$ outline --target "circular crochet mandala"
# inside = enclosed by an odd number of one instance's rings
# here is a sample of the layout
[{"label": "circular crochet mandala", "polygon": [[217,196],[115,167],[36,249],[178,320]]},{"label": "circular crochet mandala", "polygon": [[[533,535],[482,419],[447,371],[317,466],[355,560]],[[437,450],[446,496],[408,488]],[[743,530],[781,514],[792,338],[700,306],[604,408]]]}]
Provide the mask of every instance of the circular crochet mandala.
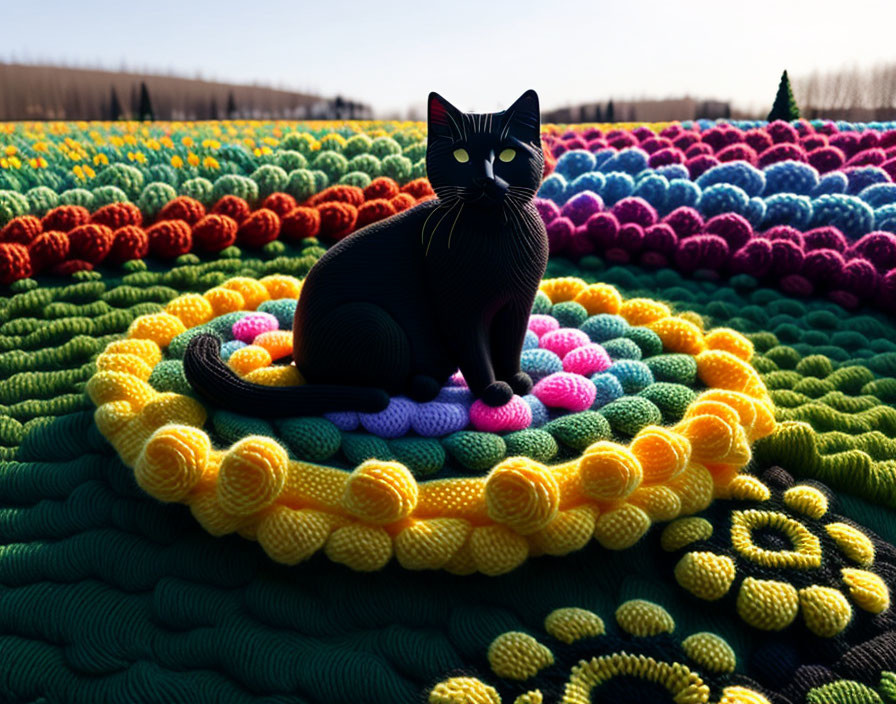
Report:
[{"label": "circular crochet mandala", "polygon": [[[292,385],[304,382],[292,363],[290,324],[302,283],[291,276],[274,275],[258,280],[238,276],[203,293],[177,297],[161,312],[135,318],[125,338],[108,344],[86,389],[97,406],[96,423],[134,473],[141,488],[161,500],[186,503],[204,528],[214,535],[236,532],[259,543],[274,560],[294,565],[322,549],[330,558],[358,570],[378,570],[394,556],[407,569],[443,568],[458,574],[508,572],[533,554],[566,555],[594,538],[609,549],[623,549],[637,542],[654,521],[667,521],[705,509],[749,460],[751,443],[775,430],[772,402],[757,372],[749,365],[753,345],[731,329],[703,332],[698,315],[674,315],[665,304],[647,299],[623,300],[613,287],[572,278],[545,280],[533,308],[522,364],[537,382],[531,394],[493,410],[474,400],[458,374],[432,403],[417,404],[399,396],[381,414],[331,414],[324,418],[291,418],[270,422],[204,407],[191,393],[180,362],[191,336],[210,332],[220,337],[222,356],[246,380],[261,384]],[[441,469],[447,476],[424,480]]]}]

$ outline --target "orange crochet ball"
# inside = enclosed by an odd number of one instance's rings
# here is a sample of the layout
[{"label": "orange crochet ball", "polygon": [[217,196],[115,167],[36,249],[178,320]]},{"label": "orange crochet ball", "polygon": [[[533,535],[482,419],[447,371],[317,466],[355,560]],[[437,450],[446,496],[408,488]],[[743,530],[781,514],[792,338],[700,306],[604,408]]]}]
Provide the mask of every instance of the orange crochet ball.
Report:
[{"label": "orange crochet ball", "polygon": [[363,190],[357,187],[345,185],[334,185],[311,197],[308,201],[309,205],[318,205],[327,202],[339,202],[348,203],[356,207],[360,205],[365,199]]},{"label": "orange crochet ball", "polygon": [[226,195],[216,202],[210,212],[217,214],[225,215],[233,219],[239,224],[249,216],[251,209],[246,201],[236,196],[230,195]]},{"label": "orange crochet ball", "polygon": [[208,214],[193,226],[192,234],[194,243],[202,250],[216,252],[234,244],[236,240],[238,228],[237,222],[229,216],[218,214]]},{"label": "orange crochet ball", "polygon": [[106,226],[115,231],[125,226],[138,226],[142,225],[143,220],[141,211],[137,206],[131,203],[111,203],[99,209],[92,214],[91,219],[93,223]]},{"label": "orange crochet ball", "polygon": [[386,177],[377,177],[364,189],[364,195],[367,200],[380,199],[390,199],[399,194],[400,191],[398,185],[393,179]]},{"label": "orange crochet ball", "polygon": [[287,214],[295,208],[297,204],[295,199],[291,195],[284,193],[278,192],[272,194],[265,198],[262,204],[263,208],[273,211],[281,218]]},{"label": "orange crochet ball", "polygon": [[113,232],[113,244],[106,261],[117,263],[145,257],[149,250],[149,237],[141,227],[134,225],[126,225]]},{"label": "orange crochet ball", "polygon": [[358,211],[355,207],[347,203],[339,202],[325,202],[318,206],[318,210],[320,217],[320,235],[334,239],[340,239],[346,236],[353,230],[357,220]]},{"label": "orange crochet ball", "polygon": [[434,192],[427,178],[418,178],[407,183],[401,188],[401,192],[410,194],[415,200],[419,200],[424,197],[434,195]]},{"label": "orange crochet ball", "polygon": [[95,264],[99,263],[105,259],[113,245],[113,232],[107,225],[91,224],[85,224],[72,229],[68,234],[70,247],[69,256],[73,259],[79,259]]},{"label": "orange crochet ball", "polygon": [[237,240],[240,245],[258,248],[276,239],[280,231],[280,219],[274,211],[262,208],[252,213],[240,226],[237,235]]},{"label": "orange crochet ball", "polygon": [[284,239],[296,241],[304,238],[317,236],[320,231],[321,223],[321,215],[318,209],[313,207],[297,206],[281,219],[281,235]]},{"label": "orange crochet ball", "polygon": [[29,245],[43,230],[40,220],[32,215],[27,215],[14,218],[5,226],[0,231],[0,242],[16,243],[25,245]]},{"label": "orange crochet ball", "polygon": [[0,246],[0,283],[7,285],[13,282],[31,275],[32,271],[29,251],[24,245],[16,243],[2,243]]},{"label": "orange crochet ball", "polygon": [[38,272],[62,262],[68,255],[70,248],[68,234],[57,231],[47,231],[37,236],[30,246],[29,251],[33,271]]},{"label": "orange crochet ball", "polygon": [[174,258],[190,251],[192,244],[192,235],[190,227],[187,223],[181,220],[170,220],[159,222],[150,227],[147,231],[149,242],[150,251],[153,255],[164,258]]},{"label": "orange crochet ball", "polygon": [[205,207],[200,202],[192,198],[185,196],[179,196],[165,205],[159,213],[157,217],[157,221],[166,220],[183,220],[192,226],[206,215]]},{"label": "orange crochet ball", "polygon": [[56,230],[64,232],[67,232],[80,225],[85,224],[90,221],[90,214],[88,210],[82,206],[70,205],[64,205],[50,210],[43,218],[41,222],[44,231]]},{"label": "orange crochet ball", "polygon": [[397,211],[390,201],[385,199],[372,199],[362,204],[358,209],[358,217],[356,225],[359,228],[394,215]]}]

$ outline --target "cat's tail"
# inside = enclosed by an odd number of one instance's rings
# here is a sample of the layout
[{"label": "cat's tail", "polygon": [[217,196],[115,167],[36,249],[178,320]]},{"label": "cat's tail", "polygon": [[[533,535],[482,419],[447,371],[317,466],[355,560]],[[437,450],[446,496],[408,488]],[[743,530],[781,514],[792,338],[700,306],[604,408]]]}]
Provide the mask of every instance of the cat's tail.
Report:
[{"label": "cat's tail", "polygon": [[191,339],[186,349],[183,360],[185,376],[193,389],[201,396],[218,407],[245,415],[261,417],[279,417],[313,415],[342,411],[377,412],[386,408],[390,398],[384,390],[375,388],[334,385],[269,386],[248,382],[239,377],[220,357],[220,341],[215,335],[201,334]]}]

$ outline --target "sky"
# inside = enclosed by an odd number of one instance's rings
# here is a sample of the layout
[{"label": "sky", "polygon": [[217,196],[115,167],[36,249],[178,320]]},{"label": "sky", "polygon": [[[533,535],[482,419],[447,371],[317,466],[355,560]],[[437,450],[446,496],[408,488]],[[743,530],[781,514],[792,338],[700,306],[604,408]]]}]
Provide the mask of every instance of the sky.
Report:
[{"label": "sky", "polygon": [[415,108],[422,114],[428,92],[434,89],[462,110],[486,112],[506,107],[528,88],[535,88],[545,110],[581,103],[614,99],[681,97],[727,100],[744,109],[765,110],[771,105],[783,68],[795,79],[810,73],[896,62],[892,33],[896,18],[896,3],[889,0],[853,0],[835,9],[817,0],[717,0],[680,2],[676,0],[517,0],[512,4],[478,0],[408,1],[386,0],[324,0],[312,3],[295,0],[190,2],[186,0],[117,1],[91,0],[12,1],[3,3],[3,38],[0,60],[174,73],[236,83],[255,83],[354,99],[371,105],[378,117]]}]

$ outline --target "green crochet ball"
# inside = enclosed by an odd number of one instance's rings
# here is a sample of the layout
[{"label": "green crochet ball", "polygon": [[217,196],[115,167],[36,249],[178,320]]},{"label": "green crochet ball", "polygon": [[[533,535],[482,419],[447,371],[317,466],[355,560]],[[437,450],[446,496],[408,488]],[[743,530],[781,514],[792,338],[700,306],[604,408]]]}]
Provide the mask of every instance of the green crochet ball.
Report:
[{"label": "green crochet ball", "polygon": [[212,182],[205,178],[197,177],[183,182],[180,186],[179,190],[180,194],[194,199],[206,206],[211,206],[214,202],[214,188]]},{"label": "green crochet ball", "polygon": [[600,412],[607,420],[615,433],[628,436],[634,436],[643,428],[649,425],[654,425],[662,423],[662,413],[656,405],[646,398],[639,396],[624,396],[602,407]]},{"label": "green crochet ball", "polygon": [[503,438],[508,456],[525,456],[541,462],[547,462],[557,455],[559,448],[557,442],[552,434],[542,429],[534,429],[530,428],[510,433]]},{"label": "green crochet ball", "polygon": [[546,294],[541,291],[538,291],[534,299],[531,312],[533,315],[540,314],[549,314],[552,306],[551,300]]},{"label": "green crochet ball", "polygon": [[654,379],[658,382],[669,382],[688,385],[695,384],[697,376],[697,365],[694,356],[683,354],[662,354],[646,358],[644,362],[653,374]]},{"label": "green crochet ball", "polygon": [[342,435],[337,427],[331,422],[323,418],[306,417],[278,420],[275,424],[280,436],[297,459],[313,462],[319,462],[330,458],[339,451],[342,440]]},{"label": "green crochet ball", "polygon": [[542,430],[552,435],[559,443],[578,451],[582,451],[595,442],[609,439],[612,433],[610,422],[598,411],[584,411],[557,418],[543,426]]},{"label": "green crochet ball", "polygon": [[666,382],[658,382],[651,385],[639,392],[638,396],[645,398],[654,404],[662,414],[665,422],[676,422],[682,418],[687,409],[697,398],[696,392],[684,385]]},{"label": "green crochet ball", "polygon": [[409,437],[389,440],[388,445],[396,460],[405,465],[416,478],[423,478],[434,474],[442,468],[445,462],[446,456],[445,450],[437,440],[430,438],[422,438]]},{"label": "green crochet ball", "polygon": [[441,440],[443,446],[451,457],[464,467],[476,471],[484,471],[489,469],[506,456],[506,446],[504,441],[500,436],[490,433],[475,431],[459,431],[446,437]]},{"label": "green crochet ball", "polygon": [[249,435],[261,435],[269,437],[274,436],[274,429],[268,421],[258,418],[245,416],[222,410],[218,410],[213,413],[211,420],[214,432],[227,444],[232,444]]},{"label": "green crochet ball", "polygon": [[550,310],[550,315],[557,319],[561,327],[578,328],[588,317],[587,310],[579,303],[572,301],[565,301],[552,306]]},{"label": "green crochet ball", "polygon": [[366,434],[356,433],[343,433],[341,450],[343,454],[352,466],[357,466],[369,459],[376,459],[387,461],[397,459],[386,441],[382,438]]},{"label": "green crochet ball", "polygon": [[172,392],[187,395],[193,395],[193,390],[185,375],[182,361],[176,359],[160,361],[153,369],[148,381],[151,386],[160,392]]}]

